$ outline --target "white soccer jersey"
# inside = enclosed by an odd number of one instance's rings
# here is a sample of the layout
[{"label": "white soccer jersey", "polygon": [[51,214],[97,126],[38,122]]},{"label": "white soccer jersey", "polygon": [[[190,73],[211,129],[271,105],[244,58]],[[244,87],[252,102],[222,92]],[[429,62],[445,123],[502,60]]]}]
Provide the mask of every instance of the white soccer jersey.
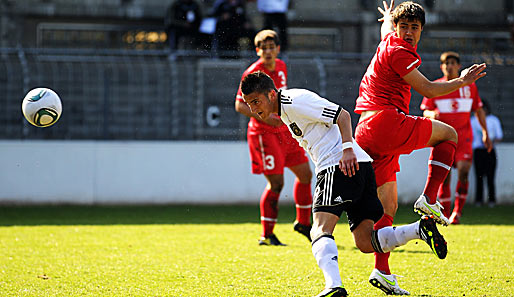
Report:
[{"label": "white soccer jersey", "polygon": [[[291,89],[280,91],[279,106],[279,115],[284,123],[287,125],[292,135],[309,154],[316,167],[316,173],[330,166],[338,165],[342,155],[342,139],[340,131],[336,121],[342,109],[340,106],[321,97],[315,93],[304,89]],[[353,140],[353,149],[357,157],[358,162],[368,162],[372,161],[371,157]]]}]

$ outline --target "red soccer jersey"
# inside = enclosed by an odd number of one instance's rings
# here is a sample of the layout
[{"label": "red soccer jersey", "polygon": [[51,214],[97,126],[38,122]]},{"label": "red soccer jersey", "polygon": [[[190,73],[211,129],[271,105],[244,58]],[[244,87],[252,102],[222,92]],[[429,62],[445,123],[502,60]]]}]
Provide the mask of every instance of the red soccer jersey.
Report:
[{"label": "red soccer jersey", "polygon": [[373,58],[361,82],[359,90],[359,97],[357,98],[355,112],[359,114],[363,111],[370,110],[398,109],[408,115],[411,95],[410,91],[411,87],[402,77],[409,73],[421,64],[421,59],[417,53],[416,48],[397,36],[395,32],[391,32],[381,41]]},{"label": "red soccer jersey", "polygon": [[[467,130],[471,131],[470,117],[470,113],[483,106],[478,90],[474,82],[473,84],[466,86],[446,95],[432,98],[423,98],[420,108],[423,110],[438,110],[439,114],[439,120],[448,124],[455,128],[458,132],[463,130]],[[436,80],[437,82],[448,81],[445,77]]]},{"label": "red soccer jersey", "polygon": [[[262,71],[269,75],[272,78],[277,89],[287,89],[287,68],[285,62],[279,59],[276,59],[276,64],[275,71],[269,71],[264,65],[260,59],[248,67],[243,74],[241,80],[249,74],[258,71]],[[271,132],[276,133],[284,131],[288,131],[287,125],[283,124],[279,127],[274,127],[263,122],[251,116],[248,126],[248,134],[254,134],[252,133],[258,134],[266,132]],[[241,86],[240,85],[237,93],[236,100],[244,102],[242,96]]]}]

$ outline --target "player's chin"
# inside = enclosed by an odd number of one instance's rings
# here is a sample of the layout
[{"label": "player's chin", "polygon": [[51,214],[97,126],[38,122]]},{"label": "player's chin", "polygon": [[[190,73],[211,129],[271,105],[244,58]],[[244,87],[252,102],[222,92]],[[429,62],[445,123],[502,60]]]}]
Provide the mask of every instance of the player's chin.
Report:
[{"label": "player's chin", "polygon": [[262,120],[266,120],[268,117],[269,116],[265,116],[265,115],[262,111],[261,113],[257,113],[257,114]]}]

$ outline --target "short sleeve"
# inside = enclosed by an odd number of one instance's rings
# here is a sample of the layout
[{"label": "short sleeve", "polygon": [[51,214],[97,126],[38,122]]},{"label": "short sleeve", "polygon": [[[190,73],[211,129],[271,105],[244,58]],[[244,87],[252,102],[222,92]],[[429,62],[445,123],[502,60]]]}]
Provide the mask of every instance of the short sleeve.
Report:
[{"label": "short sleeve", "polygon": [[340,113],[342,109],[340,106],[326,99],[321,97],[313,92],[306,92],[301,96],[295,98],[295,110],[298,115],[309,119],[313,121],[322,122],[328,124],[335,124]]},{"label": "short sleeve", "polygon": [[394,71],[401,77],[403,77],[421,65],[421,61],[418,55],[413,52],[401,47],[398,47],[392,50],[391,57],[391,66]]}]

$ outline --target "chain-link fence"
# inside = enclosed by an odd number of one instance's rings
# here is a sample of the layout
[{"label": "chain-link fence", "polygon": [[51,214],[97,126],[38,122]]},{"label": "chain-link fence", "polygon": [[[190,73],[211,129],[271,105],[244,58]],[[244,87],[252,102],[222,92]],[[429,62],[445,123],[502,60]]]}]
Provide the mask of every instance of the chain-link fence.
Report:
[{"label": "chain-link fence", "polygon": [[[250,53],[237,60],[222,60],[199,56],[186,52],[171,55],[166,51],[120,51],[37,49],[0,49],[0,100],[3,111],[0,115],[0,139],[62,139],[143,140],[232,140],[245,139],[247,119],[234,111],[234,101],[241,74],[255,58]],[[371,58],[371,54],[290,53],[285,59],[288,65],[288,86],[310,89],[341,105],[348,110],[353,110],[360,81]],[[463,66],[484,61],[488,63],[487,76],[477,82],[482,98],[490,101],[492,112],[502,120],[506,141],[514,141],[514,56],[463,56]],[[21,100],[28,90],[42,86],[52,88],[59,94],[63,102],[63,113],[59,121],[51,128],[36,128],[25,122],[21,112]],[[437,55],[422,55],[423,63],[420,69],[430,80],[441,76]],[[410,113],[420,115],[419,107],[421,96],[413,91]],[[353,118],[355,124],[357,117],[354,113]]]}]

